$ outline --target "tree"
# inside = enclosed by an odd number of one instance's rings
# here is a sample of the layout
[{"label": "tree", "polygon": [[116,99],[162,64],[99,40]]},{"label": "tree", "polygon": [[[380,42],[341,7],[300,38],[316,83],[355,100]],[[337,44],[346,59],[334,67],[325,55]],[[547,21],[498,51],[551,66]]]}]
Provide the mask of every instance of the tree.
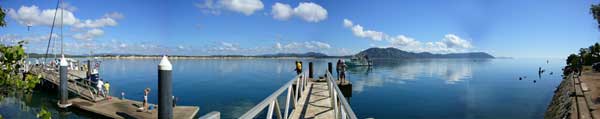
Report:
[{"label": "tree", "polygon": [[575,54],[570,54],[572,55],[569,55],[566,61],[567,66],[577,66],[579,63],[580,58],[579,56]]},{"label": "tree", "polygon": [[4,11],[0,5],[0,27],[5,27],[6,26],[6,22],[4,21],[5,15]]},{"label": "tree", "polygon": [[22,46],[26,43],[24,41],[20,41],[17,45],[11,46],[0,45],[0,67],[2,67],[0,70],[0,86],[3,88],[10,89],[23,90],[27,92],[31,91],[40,81],[39,77],[32,74],[26,74],[19,71],[27,57]]},{"label": "tree", "polygon": [[600,4],[595,5],[593,4],[592,3],[590,10],[591,14],[592,14],[594,19],[599,23],[598,28],[600,28]]}]

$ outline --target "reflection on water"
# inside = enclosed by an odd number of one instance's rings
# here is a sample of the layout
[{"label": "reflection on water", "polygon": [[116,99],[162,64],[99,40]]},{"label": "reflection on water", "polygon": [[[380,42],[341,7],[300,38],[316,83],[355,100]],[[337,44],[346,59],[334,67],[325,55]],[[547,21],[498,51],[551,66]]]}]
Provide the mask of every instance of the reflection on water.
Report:
[{"label": "reflection on water", "polygon": [[[455,84],[472,78],[472,69],[473,65],[477,65],[484,64],[490,60],[488,59],[411,59],[409,60],[376,60],[374,67],[351,67],[348,69],[349,73],[356,76],[353,90],[357,92],[362,92],[365,87],[379,87],[386,83],[397,84],[404,84],[411,81],[418,80],[419,78],[424,76],[429,77],[438,77],[443,80],[447,84]],[[373,72],[377,73],[377,75],[368,75]]]}]

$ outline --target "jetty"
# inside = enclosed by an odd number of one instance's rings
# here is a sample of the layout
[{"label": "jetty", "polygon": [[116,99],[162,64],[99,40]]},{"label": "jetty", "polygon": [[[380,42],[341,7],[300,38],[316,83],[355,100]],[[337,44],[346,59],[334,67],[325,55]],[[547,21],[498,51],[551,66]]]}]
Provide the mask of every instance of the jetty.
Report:
[{"label": "jetty", "polygon": [[[69,93],[76,95],[78,97],[68,99],[68,105],[60,108],[73,107],[105,117],[119,119],[126,119],[135,118],[139,119],[160,118],[160,98],[159,101],[159,105],[153,104],[148,104],[157,108],[146,111],[140,111],[140,106],[141,108],[144,102],[132,100],[114,98],[110,99],[106,96],[98,95],[98,91],[87,78],[86,71],[78,70],[68,70],[66,87]],[[60,87],[61,83],[59,71],[57,68],[49,65],[35,64],[29,66],[29,73],[38,75],[45,82],[49,82],[52,86]],[[174,119],[190,119],[194,118],[199,110],[199,107],[195,106],[176,106],[169,102],[168,107],[172,106],[170,114]],[[169,76],[160,77],[158,78],[170,77],[170,69],[169,71]],[[171,96],[162,96],[164,97],[171,98]],[[161,74],[163,72],[161,68]],[[161,90],[159,86],[159,92]],[[58,106],[61,106],[60,102]]]},{"label": "jetty", "polygon": [[571,118],[584,119],[594,119],[600,118],[600,103],[600,77],[600,72],[597,72],[589,70],[584,70],[581,76],[573,76],[569,78],[575,83],[573,85],[575,96],[573,104],[575,109]]},{"label": "jetty", "polygon": [[[318,119],[357,119],[357,118],[343,93],[340,89],[340,86],[344,87],[347,86],[351,87],[351,83],[348,81],[344,81],[334,80],[334,77],[331,73],[331,66],[327,70],[323,76],[317,77],[313,77],[312,64],[311,62],[309,65],[309,72],[303,72],[296,76],[255,106],[240,117],[240,119],[265,118],[270,119],[274,118],[281,119],[315,118]],[[280,96],[284,96],[284,102],[280,102]],[[263,114],[266,108],[266,115]],[[266,116],[264,117],[258,117],[260,116]]]},{"label": "jetty", "polygon": [[572,72],[567,75],[563,77],[563,79],[560,84],[554,92],[555,93],[551,102],[545,114],[545,118],[559,118],[582,119],[591,119],[600,118],[600,98],[600,72],[598,72],[583,70],[581,75]]},{"label": "jetty", "polygon": [[[105,99],[105,97],[101,96],[97,96],[98,90],[90,85],[93,83],[86,80],[85,81],[86,76],[86,72],[85,71],[77,70],[70,70],[69,69],[67,78],[68,80],[68,86],[67,86],[69,91],[76,94],[82,98],[95,102],[100,101]],[[32,65],[29,71],[29,73],[36,74],[40,76],[44,80],[51,83],[56,86],[60,86],[60,80],[59,76],[58,69],[52,68],[49,66],[44,67],[43,65]]]}]

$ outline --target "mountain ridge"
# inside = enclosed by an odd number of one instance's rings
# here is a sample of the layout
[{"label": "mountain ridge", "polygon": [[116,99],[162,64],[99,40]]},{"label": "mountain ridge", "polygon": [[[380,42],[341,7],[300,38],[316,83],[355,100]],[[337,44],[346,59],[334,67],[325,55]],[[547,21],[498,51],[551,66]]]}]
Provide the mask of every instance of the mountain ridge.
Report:
[{"label": "mountain ridge", "polygon": [[398,49],[390,47],[388,48],[370,48],[362,51],[356,54],[356,56],[368,56],[369,58],[378,59],[384,59],[405,58],[495,58],[495,57],[487,53],[483,52],[475,52],[459,53],[437,54],[432,53],[428,52],[423,52],[417,53],[405,51]]}]

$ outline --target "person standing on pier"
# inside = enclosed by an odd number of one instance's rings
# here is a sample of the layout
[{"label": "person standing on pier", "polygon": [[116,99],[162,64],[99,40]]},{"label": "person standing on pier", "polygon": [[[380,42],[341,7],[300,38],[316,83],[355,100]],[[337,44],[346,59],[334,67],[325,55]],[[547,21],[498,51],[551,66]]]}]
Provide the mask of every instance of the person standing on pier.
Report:
[{"label": "person standing on pier", "polygon": [[297,61],[295,62],[296,66],[295,70],[297,73],[297,75],[300,75],[302,72],[302,63],[299,61]]},{"label": "person standing on pier", "polygon": [[144,111],[148,109],[148,95],[150,92],[150,88],[146,88],[144,91],[144,95],[143,108],[142,110]]},{"label": "person standing on pier", "polygon": [[336,64],[336,73],[337,71],[338,80],[340,80],[341,74],[340,75],[341,67],[343,64],[342,65],[342,61],[343,60],[339,59]]},{"label": "person standing on pier", "polygon": [[103,88],[104,84],[105,83],[101,80],[103,79],[99,79],[97,82],[98,96],[103,95],[105,94],[103,93],[105,93]]},{"label": "person standing on pier", "polygon": [[103,85],[105,90],[105,95],[108,99],[110,101],[112,97],[110,95],[110,85],[108,81],[105,81],[107,82]]},{"label": "person standing on pier", "polygon": [[341,68],[340,74],[341,72],[340,78],[340,82],[344,82],[346,79],[345,80],[346,74],[345,76],[346,66],[344,60],[342,60],[341,63],[340,70]]}]

